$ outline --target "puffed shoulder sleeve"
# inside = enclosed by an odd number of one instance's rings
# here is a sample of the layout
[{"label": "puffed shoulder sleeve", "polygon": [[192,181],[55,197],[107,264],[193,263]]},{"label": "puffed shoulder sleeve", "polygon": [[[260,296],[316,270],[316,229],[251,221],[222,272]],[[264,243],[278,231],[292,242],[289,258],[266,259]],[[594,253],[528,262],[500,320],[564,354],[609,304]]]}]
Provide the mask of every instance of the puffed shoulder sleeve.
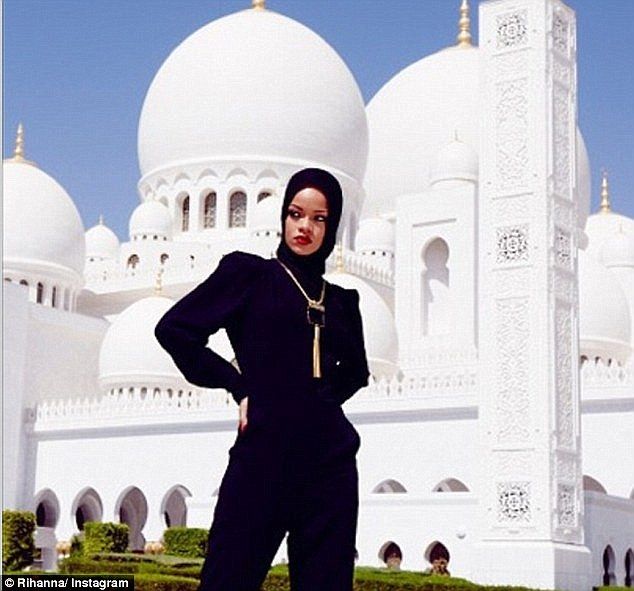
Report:
[{"label": "puffed shoulder sleeve", "polygon": [[359,307],[359,296],[358,291],[351,289],[341,290],[344,295],[344,305],[347,321],[342,336],[341,349],[342,353],[336,360],[332,369],[334,376],[324,384],[326,396],[333,399],[342,404],[351,397],[360,389],[368,385],[368,379],[370,374],[367,362],[363,331],[362,320]]},{"label": "puffed shoulder sleeve", "polygon": [[187,381],[198,386],[209,388],[223,388],[229,391],[237,403],[248,394],[244,389],[242,375],[232,364],[206,346],[210,335],[234,322],[239,314],[250,287],[258,278],[262,261],[259,257],[235,251],[224,256],[216,269],[207,279],[186,295],[164,314],[156,326],[154,333],[161,346],[168,352]]}]

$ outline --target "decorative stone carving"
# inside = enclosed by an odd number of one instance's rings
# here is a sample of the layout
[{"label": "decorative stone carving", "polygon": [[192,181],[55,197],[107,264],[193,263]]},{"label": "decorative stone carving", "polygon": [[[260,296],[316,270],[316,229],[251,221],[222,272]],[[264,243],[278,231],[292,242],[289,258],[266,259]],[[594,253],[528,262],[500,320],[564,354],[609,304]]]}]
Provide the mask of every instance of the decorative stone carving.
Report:
[{"label": "decorative stone carving", "polygon": [[556,86],[553,90],[553,167],[554,189],[557,194],[567,199],[571,199],[571,185],[570,181],[572,169],[570,159],[570,139],[571,135],[570,131],[569,110],[569,93],[567,89]]},{"label": "decorative stone carving", "polygon": [[497,49],[505,49],[519,46],[526,45],[528,40],[527,15],[527,10],[521,10],[500,15],[496,17],[497,45]]},{"label": "decorative stone carving", "polygon": [[530,203],[529,195],[516,195],[509,197],[498,198],[492,201],[493,214],[496,225],[507,225],[515,222],[519,219],[526,218],[529,211]]},{"label": "decorative stone carving", "polygon": [[572,342],[571,310],[569,306],[557,305],[555,311],[555,327],[556,357],[555,369],[556,373],[557,429],[558,445],[570,449],[574,444],[574,430],[573,426],[574,416],[573,402],[572,363],[571,357],[572,353]]},{"label": "decorative stone carving", "polygon": [[501,299],[524,296],[530,290],[531,274],[531,269],[526,266],[503,270],[495,274],[495,285],[496,295]]},{"label": "decorative stone carving", "polygon": [[559,484],[557,494],[557,504],[558,526],[577,527],[577,516],[575,492],[575,488],[572,486]]},{"label": "decorative stone carving", "polygon": [[530,438],[527,420],[529,413],[528,380],[529,358],[528,354],[529,344],[528,298],[512,298],[514,299],[496,301],[496,344],[499,354],[496,372],[497,383],[496,409],[497,439],[498,443],[523,442]]},{"label": "decorative stone carving", "polygon": [[497,492],[498,510],[497,512],[498,522],[522,523],[531,521],[531,505],[530,482],[526,481],[514,481],[509,482],[497,482]]},{"label": "decorative stone carving", "polygon": [[514,263],[521,261],[528,261],[529,257],[528,248],[528,224],[502,227],[496,229],[497,251],[496,260],[497,264]]},{"label": "decorative stone carving", "polygon": [[567,21],[558,13],[554,13],[553,18],[552,34],[553,36],[553,45],[554,49],[567,56],[569,47],[569,26]]},{"label": "decorative stone carving", "polygon": [[511,189],[517,190],[528,185],[527,181],[529,168],[528,141],[529,122],[528,103],[528,78],[523,78],[515,80],[501,82],[496,85],[496,164],[498,190]]},{"label": "decorative stone carving", "polygon": [[555,260],[558,265],[569,270],[572,266],[571,237],[569,233],[557,228],[555,232]]}]

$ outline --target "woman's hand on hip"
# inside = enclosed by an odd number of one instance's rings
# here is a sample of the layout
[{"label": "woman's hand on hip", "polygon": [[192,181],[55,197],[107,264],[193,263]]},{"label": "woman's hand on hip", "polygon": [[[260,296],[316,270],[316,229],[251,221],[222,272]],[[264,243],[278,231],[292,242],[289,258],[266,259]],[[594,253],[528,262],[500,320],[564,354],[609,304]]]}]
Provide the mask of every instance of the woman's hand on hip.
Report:
[{"label": "woman's hand on hip", "polygon": [[240,402],[239,407],[239,429],[241,433],[247,426],[248,421],[247,418],[248,396],[243,398]]}]

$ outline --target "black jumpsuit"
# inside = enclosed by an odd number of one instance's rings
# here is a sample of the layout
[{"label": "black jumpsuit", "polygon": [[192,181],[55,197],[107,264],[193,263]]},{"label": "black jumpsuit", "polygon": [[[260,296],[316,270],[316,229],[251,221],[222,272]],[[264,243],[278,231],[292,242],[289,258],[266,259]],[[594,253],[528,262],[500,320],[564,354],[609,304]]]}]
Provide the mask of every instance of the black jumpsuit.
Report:
[{"label": "black jumpsuit", "polygon": [[[343,413],[341,404],[367,383],[368,373],[358,302],[358,292],[327,283],[325,299],[326,317],[321,333],[322,378],[312,378],[313,327],[306,320],[306,300],[278,261],[236,251],[223,257],[216,271],[163,315],[154,332],[189,382],[206,388],[220,387],[229,390],[237,402],[248,395],[248,426],[238,434],[229,452],[229,464],[223,477],[209,535],[209,549],[201,574],[200,591],[258,591],[284,536],[288,530],[289,571],[292,591],[352,591],[358,504],[358,476],[355,457],[360,445],[359,435]],[[236,355],[240,371],[205,346],[209,335],[224,326]]]}]

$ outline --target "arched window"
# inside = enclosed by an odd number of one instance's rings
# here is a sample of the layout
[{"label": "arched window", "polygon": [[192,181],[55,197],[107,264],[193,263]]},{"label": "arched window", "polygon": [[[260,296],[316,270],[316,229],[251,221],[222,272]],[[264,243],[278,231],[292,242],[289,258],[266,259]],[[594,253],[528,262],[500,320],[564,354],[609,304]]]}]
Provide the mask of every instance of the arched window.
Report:
[{"label": "arched window", "polygon": [[454,478],[447,478],[436,485],[432,490],[434,492],[468,492],[469,490],[465,484],[459,480]]},{"label": "arched window", "polygon": [[246,210],[247,198],[245,193],[241,191],[237,191],[231,195],[230,199],[229,216],[229,227],[246,227]]},{"label": "arched window", "polygon": [[40,527],[56,527],[59,517],[59,502],[56,495],[49,489],[45,489],[36,494],[35,501],[36,508],[35,512],[36,516],[36,524]]},{"label": "arched window", "polygon": [[4,280],[8,282],[11,282],[12,281],[10,277],[5,277]]},{"label": "arched window", "polygon": [[388,541],[382,545],[379,551],[379,557],[386,565],[388,569],[395,570],[400,570],[400,566],[402,559],[402,552],[398,544],[392,541]]},{"label": "arched window", "polygon": [[258,203],[264,199],[270,196],[271,196],[272,192],[268,190],[264,190],[260,192],[257,197],[257,201]]},{"label": "arched window", "polygon": [[422,332],[425,336],[446,334],[450,332],[451,307],[450,302],[450,283],[449,270],[447,266],[447,261],[449,257],[449,250],[445,241],[440,238],[436,238],[428,245],[423,254],[424,269],[421,275],[421,324]]},{"label": "arched window", "polygon": [[134,254],[131,254],[127,261],[127,267],[133,269],[135,269],[138,264],[139,264],[140,260],[138,255]]},{"label": "arched window", "polygon": [[215,227],[216,223],[216,192],[212,191],[206,195],[204,199],[203,220],[203,228],[211,228]]},{"label": "arched window", "polygon": [[176,485],[169,490],[164,497],[161,506],[161,512],[164,517],[166,526],[168,527],[177,526],[186,526],[187,516],[187,509],[185,501],[186,497],[191,497],[191,492],[185,487],[181,485]]},{"label": "arched window", "polygon": [[169,259],[169,254],[165,253],[162,253],[160,257],[160,263],[163,264]]},{"label": "arched window", "polygon": [[129,546],[131,550],[143,550],[145,543],[145,538],[142,532],[147,520],[148,512],[148,505],[146,497],[142,491],[136,486],[130,486],[121,494],[115,504],[115,514],[118,514],[120,523],[126,523],[129,528]]},{"label": "arched window", "polygon": [[21,280],[20,281],[20,285],[22,285],[29,286],[28,281],[27,281],[23,279]]},{"label": "arched window", "polygon": [[43,299],[43,290],[44,288],[42,283],[38,281],[37,285],[36,296],[36,303],[42,303]]},{"label": "arched window", "polygon": [[624,583],[626,587],[631,587],[634,580],[634,552],[631,548],[626,552],[625,561],[625,576]]},{"label": "arched window", "polygon": [[603,585],[607,586],[616,584],[615,567],[616,564],[614,551],[610,545],[605,548],[602,559],[603,567]]},{"label": "arched window", "polygon": [[188,231],[189,227],[189,197],[187,194],[183,199],[181,207],[181,216],[182,220],[181,229],[183,232]]},{"label": "arched window", "polygon": [[89,487],[82,490],[76,498],[73,504],[73,512],[76,524],[79,530],[83,531],[85,523],[89,521],[101,521],[103,514],[103,505],[99,495],[93,488]]},{"label": "arched window", "polygon": [[431,565],[431,574],[448,574],[448,569],[447,567],[450,560],[450,555],[448,550],[445,545],[438,541],[436,541],[429,545],[425,553],[425,558]]},{"label": "arched window", "polygon": [[51,306],[54,307],[56,306],[57,292],[57,287],[55,286],[52,287],[51,302]]},{"label": "arched window", "polygon": [[393,479],[387,479],[378,484],[372,491],[374,493],[383,493],[381,494],[390,493],[406,493],[407,491],[405,487],[399,482]]}]

